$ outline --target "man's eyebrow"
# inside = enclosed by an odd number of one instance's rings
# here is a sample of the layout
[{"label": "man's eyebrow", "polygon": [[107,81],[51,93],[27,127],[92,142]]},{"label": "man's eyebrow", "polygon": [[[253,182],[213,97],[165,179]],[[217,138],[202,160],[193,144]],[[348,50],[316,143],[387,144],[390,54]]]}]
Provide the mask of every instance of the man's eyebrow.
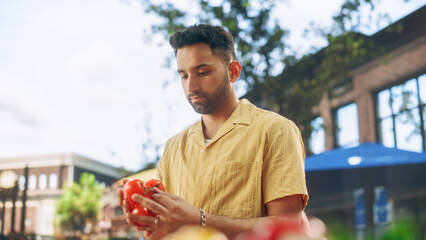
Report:
[{"label": "man's eyebrow", "polygon": [[[203,64],[198,65],[194,67],[194,69],[198,69],[204,67],[209,66],[211,65],[207,64],[203,63]],[[186,72],[184,70],[180,69],[177,70],[178,73],[181,73]]]},{"label": "man's eyebrow", "polygon": [[193,68],[197,69],[207,66],[211,66],[207,64],[199,64],[201,65],[197,65],[197,66]]}]

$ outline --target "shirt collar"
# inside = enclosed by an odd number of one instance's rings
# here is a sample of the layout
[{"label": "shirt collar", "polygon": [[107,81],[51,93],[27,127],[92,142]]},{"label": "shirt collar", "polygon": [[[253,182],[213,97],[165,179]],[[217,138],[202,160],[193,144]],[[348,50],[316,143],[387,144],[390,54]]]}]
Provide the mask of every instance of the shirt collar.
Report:
[{"label": "shirt collar", "polygon": [[[228,122],[235,124],[250,125],[254,118],[257,107],[251,103],[246,99],[241,99],[237,107],[231,115],[224,125]],[[202,122],[201,118],[198,122],[191,126],[188,132],[188,136],[195,132],[203,133],[202,126]]]}]

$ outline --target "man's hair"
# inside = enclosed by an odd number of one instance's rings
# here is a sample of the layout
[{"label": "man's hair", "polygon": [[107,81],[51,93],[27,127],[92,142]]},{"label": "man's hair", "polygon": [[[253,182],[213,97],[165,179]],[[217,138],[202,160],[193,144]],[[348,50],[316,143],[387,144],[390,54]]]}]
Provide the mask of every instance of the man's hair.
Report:
[{"label": "man's hair", "polygon": [[206,24],[196,24],[181,31],[176,32],[170,37],[169,42],[174,51],[176,57],[178,49],[187,46],[198,43],[205,43],[209,45],[212,51],[213,55],[221,57],[224,63],[227,64],[233,60],[235,60],[234,41],[232,35],[228,32],[221,26],[214,26]]}]

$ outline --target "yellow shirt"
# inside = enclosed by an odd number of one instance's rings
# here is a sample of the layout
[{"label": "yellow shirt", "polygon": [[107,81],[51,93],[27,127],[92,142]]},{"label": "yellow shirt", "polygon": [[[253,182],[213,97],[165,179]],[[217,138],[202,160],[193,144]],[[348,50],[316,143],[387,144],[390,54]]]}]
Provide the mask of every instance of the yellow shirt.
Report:
[{"label": "yellow shirt", "polygon": [[237,218],[245,218],[258,217],[267,215],[265,204],[275,199],[294,194],[303,194],[305,206],[308,198],[305,179],[303,142],[297,126],[291,121],[275,113],[258,108],[244,98],[229,118],[210,142],[206,145],[203,133],[201,120],[168,140],[158,168],[159,179],[164,183],[168,192],[182,197],[194,206],[212,214]]}]

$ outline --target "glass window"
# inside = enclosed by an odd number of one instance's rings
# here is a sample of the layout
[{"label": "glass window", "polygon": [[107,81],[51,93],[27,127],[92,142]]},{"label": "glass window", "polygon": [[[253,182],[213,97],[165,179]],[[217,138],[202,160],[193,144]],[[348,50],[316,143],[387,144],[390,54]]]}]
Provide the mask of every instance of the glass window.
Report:
[{"label": "glass window", "polygon": [[57,174],[53,173],[51,175],[50,173],[49,180],[49,188],[52,189],[56,189],[58,185],[58,178]]},{"label": "glass window", "polygon": [[385,118],[387,119],[383,119],[380,124],[380,139],[384,146],[393,148],[394,146],[395,148],[394,133],[392,118]]},{"label": "glass window", "polygon": [[[423,109],[423,128],[424,126],[423,133],[423,139],[426,140],[426,106],[424,106]],[[426,150],[425,148],[424,150]]]},{"label": "glass window", "polygon": [[39,189],[46,189],[47,185],[47,176],[45,174],[41,174],[39,177]]},{"label": "glass window", "polygon": [[25,176],[20,176],[18,182],[19,180],[19,188],[20,190],[24,190],[25,188]]},{"label": "glass window", "polygon": [[378,110],[378,114],[380,118],[388,117],[392,115],[392,112],[390,107],[391,105],[390,91],[388,90],[384,90],[378,94],[378,103],[379,107]]},{"label": "glass window", "polygon": [[[412,151],[425,151],[426,131],[426,104],[426,74],[425,74],[401,84],[391,87],[382,91],[377,94],[378,124],[378,138],[386,147],[395,147],[401,149]],[[421,114],[423,115],[421,119]]]},{"label": "glass window", "polygon": [[357,107],[355,103],[351,103],[353,104],[348,105],[337,110],[336,117],[336,135],[337,139],[336,140],[337,146],[342,147],[348,147],[358,145],[359,141],[358,120]]},{"label": "glass window", "polygon": [[418,106],[418,101],[417,84],[415,79],[413,79],[408,81],[403,84],[396,86],[391,89],[392,95],[392,109],[395,114],[408,109],[411,109]]},{"label": "glass window", "polygon": [[419,90],[421,101],[422,104],[426,104],[426,74],[423,74],[423,75],[419,77]]},{"label": "glass window", "polygon": [[123,215],[123,208],[121,207],[115,207],[114,210],[114,214],[115,216],[119,216]]},{"label": "glass window", "polygon": [[400,114],[396,117],[395,127],[397,139],[397,146],[402,149],[421,152],[422,150],[422,137],[420,131],[420,115],[417,109],[410,111],[405,111]]},{"label": "glass window", "polygon": [[29,184],[28,186],[30,190],[32,190],[36,189],[37,183],[37,177],[35,175],[31,175],[29,178]]},{"label": "glass window", "polygon": [[323,124],[323,118],[321,117],[317,117],[311,122],[312,130],[313,128],[311,135],[309,139],[309,147],[312,153],[314,154],[318,154],[325,151],[325,140]]}]

